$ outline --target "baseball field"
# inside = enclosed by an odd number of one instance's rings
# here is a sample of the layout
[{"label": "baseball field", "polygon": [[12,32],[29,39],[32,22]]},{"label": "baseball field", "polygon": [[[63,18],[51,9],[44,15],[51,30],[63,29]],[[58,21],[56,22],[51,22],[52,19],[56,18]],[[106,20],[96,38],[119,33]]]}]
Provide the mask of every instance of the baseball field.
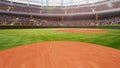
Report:
[{"label": "baseball field", "polygon": [[[50,28],[52,29],[15,29],[11,30],[13,29],[7,30],[0,30],[0,50],[4,50],[15,47],[28,44],[32,44],[41,42],[54,41],[72,41],[85,42],[89,43],[102,45],[108,47],[114,48],[116,49],[120,49],[120,30],[118,29],[76,29],[78,28],[74,29],[54,29]],[[101,31],[97,31],[97,33],[91,30],[104,30],[105,32],[98,33]],[[73,31],[71,32],[70,30],[84,30],[81,32]],[[83,31],[86,30],[88,31]],[[66,30],[68,31],[65,31]],[[78,33],[75,33],[76,32]]]},{"label": "baseball field", "polygon": [[118,29],[75,29],[59,29],[54,29],[50,28],[52,29],[18,29],[0,30],[0,68],[120,68],[120,44],[120,30]]}]

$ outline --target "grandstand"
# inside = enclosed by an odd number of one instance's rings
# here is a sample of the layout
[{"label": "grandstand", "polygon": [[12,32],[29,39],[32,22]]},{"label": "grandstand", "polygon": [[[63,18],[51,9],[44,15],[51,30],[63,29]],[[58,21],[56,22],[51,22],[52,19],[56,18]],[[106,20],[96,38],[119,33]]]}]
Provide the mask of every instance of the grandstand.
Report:
[{"label": "grandstand", "polygon": [[115,25],[119,25],[120,23],[120,0],[83,0],[85,1],[79,0],[57,0],[59,1],[51,0],[1,0],[0,3],[0,25],[3,26],[38,26],[100,26]]}]

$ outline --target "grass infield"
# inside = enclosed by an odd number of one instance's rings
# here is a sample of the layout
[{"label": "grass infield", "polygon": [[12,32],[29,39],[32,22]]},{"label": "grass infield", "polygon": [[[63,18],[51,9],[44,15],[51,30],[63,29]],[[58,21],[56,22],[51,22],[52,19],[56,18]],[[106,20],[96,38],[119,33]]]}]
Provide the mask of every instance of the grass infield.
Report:
[{"label": "grass infield", "polygon": [[13,30],[0,30],[0,50],[4,50],[10,48],[22,45],[35,43],[39,42],[50,41],[77,41],[90,43],[97,44],[105,46],[114,48],[119,49],[120,49],[120,30],[118,29],[107,29],[105,30],[109,32],[105,34],[79,34],[71,33],[59,32],[55,31],[60,29],[15,29]]}]

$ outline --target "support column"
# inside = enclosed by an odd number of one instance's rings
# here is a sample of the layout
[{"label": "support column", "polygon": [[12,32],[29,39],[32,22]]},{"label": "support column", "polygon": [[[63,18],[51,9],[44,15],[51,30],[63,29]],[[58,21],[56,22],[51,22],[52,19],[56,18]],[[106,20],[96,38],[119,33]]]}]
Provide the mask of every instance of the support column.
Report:
[{"label": "support column", "polygon": [[64,4],[63,0],[61,0],[61,6],[63,6],[63,2]]},{"label": "support column", "polygon": [[27,6],[31,5],[30,4],[30,1],[28,0]]},{"label": "support column", "polygon": [[71,4],[73,5],[73,0],[71,0],[70,3]]},{"label": "support column", "polygon": [[10,4],[13,4],[13,0],[9,1],[12,3]]},{"label": "support column", "polygon": [[49,0],[46,0],[46,5],[49,6]]}]

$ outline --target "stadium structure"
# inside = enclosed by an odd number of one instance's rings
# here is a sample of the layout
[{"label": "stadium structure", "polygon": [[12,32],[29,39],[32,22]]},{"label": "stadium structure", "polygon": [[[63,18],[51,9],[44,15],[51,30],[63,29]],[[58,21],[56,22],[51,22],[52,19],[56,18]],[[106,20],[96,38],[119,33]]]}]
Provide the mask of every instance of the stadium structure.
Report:
[{"label": "stadium structure", "polygon": [[75,27],[82,26],[98,26],[119,25],[120,23],[120,0],[1,0],[0,3],[0,25],[5,26],[7,25],[12,26],[59,26],[77,26]]},{"label": "stadium structure", "polygon": [[120,0],[0,0],[0,68],[120,68]]}]

